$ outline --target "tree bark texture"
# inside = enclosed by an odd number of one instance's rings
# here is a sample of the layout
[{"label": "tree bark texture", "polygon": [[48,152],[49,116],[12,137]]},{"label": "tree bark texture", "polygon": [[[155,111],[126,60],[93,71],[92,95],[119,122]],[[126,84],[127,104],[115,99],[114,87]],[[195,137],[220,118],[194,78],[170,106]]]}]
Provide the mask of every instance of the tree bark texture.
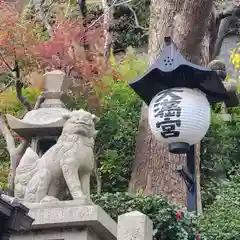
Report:
[{"label": "tree bark texture", "polygon": [[112,44],[113,32],[111,28],[112,28],[113,20],[113,8],[108,8],[111,6],[112,2],[111,0],[111,4],[109,4],[109,0],[102,0],[102,5],[104,13],[104,39],[105,37],[104,44],[104,55],[107,61],[109,59],[111,46]]},{"label": "tree bark texture", "polygon": [[[183,55],[189,60],[195,63],[201,63],[206,64],[209,59],[209,36],[205,35],[209,21],[208,21],[213,5],[213,0],[152,0],[151,5],[150,36],[149,34],[149,62],[152,63],[163,48],[164,38],[168,33],[170,28],[172,28],[172,35],[173,40]],[[174,203],[178,203],[186,205],[186,196],[187,190],[184,181],[176,170],[178,164],[185,164],[186,156],[172,154],[168,152],[168,148],[155,139],[149,128],[147,116],[148,107],[143,103],[141,114],[139,133],[136,140],[136,148],[135,159],[133,165],[131,179],[129,186],[129,192],[136,193],[140,188],[144,195],[156,194],[160,194],[166,197]],[[198,158],[198,165],[200,161]]]},{"label": "tree bark texture", "polygon": [[14,192],[14,180],[16,173],[16,169],[19,164],[19,163],[29,144],[30,143],[26,140],[24,140],[17,148],[15,144],[14,138],[11,133],[7,126],[2,117],[2,115],[0,112],[0,130],[2,133],[6,141],[7,147],[10,157],[10,170],[8,178],[7,191],[8,195],[13,196]]}]

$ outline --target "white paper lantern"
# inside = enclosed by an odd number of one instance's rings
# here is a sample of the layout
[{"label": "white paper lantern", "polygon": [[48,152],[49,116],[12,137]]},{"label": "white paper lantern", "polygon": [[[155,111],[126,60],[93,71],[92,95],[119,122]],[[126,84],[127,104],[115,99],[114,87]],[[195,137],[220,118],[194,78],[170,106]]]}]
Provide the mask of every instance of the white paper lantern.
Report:
[{"label": "white paper lantern", "polygon": [[167,144],[174,143],[178,142],[187,143],[191,145],[198,143],[205,135],[208,129],[210,124],[211,110],[210,105],[204,93],[199,90],[195,89],[183,88],[171,88],[163,91],[157,94],[152,100],[149,106],[149,122],[151,130],[155,137],[162,142]]}]

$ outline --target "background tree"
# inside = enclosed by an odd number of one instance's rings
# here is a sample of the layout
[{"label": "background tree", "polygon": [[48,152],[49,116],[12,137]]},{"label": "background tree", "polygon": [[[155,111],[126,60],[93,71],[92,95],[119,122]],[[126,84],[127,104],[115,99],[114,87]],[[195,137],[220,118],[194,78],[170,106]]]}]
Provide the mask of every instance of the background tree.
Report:
[{"label": "background tree", "polygon": [[[149,38],[149,62],[152,63],[163,47],[163,41],[165,36],[169,34],[169,28],[172,29],[171,35],[178,48],[187,59],[197,64],[202,64],[206,65],[210,59],[210,51],[211,33],[208,27],[213,17],[212,11],[213,5],[213,0],[187,0],[183,1],[173,0],[153,0],[151,3],[151,12]],[[157,193],[167,197],[174,202],[180,203],[186,205],[186,187],[184,181],[180,176],[176,170],[177,164],[185,164],[185,156],[181,156],[170,154],[167,148],[157,141],[155,139],[148,126],[147,111],[147,106],[143,104],[140,123],[139,132],[137,139],[135,160],[133,164],[131,179],[129,187],[130,192],[137,192],[140,187],[145,195]]]}]

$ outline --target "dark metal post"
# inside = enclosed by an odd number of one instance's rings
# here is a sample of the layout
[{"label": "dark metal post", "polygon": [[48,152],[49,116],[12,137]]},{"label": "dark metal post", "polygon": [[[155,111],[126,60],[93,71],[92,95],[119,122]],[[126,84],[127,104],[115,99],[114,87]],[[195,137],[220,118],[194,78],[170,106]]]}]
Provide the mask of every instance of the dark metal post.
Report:
[{"label": "dark metal post", "polygon": [[7,228],[7,225],[8,219],[6,218],[2,215],[0,217],[0,225],[1,223],[0,232],[0,240],[9,240],[10,238],[10,233]]},{"label": "dark metal post", "polygon": [[18,199],[8,196],[2,193],[1,188],[0,191],[0,240],[9,240],[11,233],[13,233],[17,232],[21,230],[29,230],[34,220],[29,216],[28,215],[29,209],[23,205],[18,201]]},{"label": "dark metal post", "polygon": [[190,145],[190,150],[187,154],[187,169],[192,179],[192,183],[190,187],[188,188],[187,199],[187,208],[189,212],[193,212],[193,211],[197,213],[197,192],[196,173],[196,145],[192,145],[191,147]]}]

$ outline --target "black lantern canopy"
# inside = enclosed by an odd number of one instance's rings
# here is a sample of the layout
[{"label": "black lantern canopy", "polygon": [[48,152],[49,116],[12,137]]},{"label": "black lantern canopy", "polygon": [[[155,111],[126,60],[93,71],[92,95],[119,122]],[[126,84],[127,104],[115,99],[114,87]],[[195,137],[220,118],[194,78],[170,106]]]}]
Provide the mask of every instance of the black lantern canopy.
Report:
[{"label": "black lantern canopy", "polygon": [[[158,58],[143,76],[129,83],[130,86],[148,106],[152,100],[156,95],[164,90],[175,88],[183,88],[198,89],[204,93],[210,104],[212,104],[223,101],[225,102],[229,100],[229,95],[217,73],[217,72],[209,68],[200,66],[192,63],[186,60],[175,46],[170,37],[165,37],[165,47]],[[187,161],[186,165],[180,165],[176,169],[184,179],[186,183],[188,191],[187,202],[188,211],[197,211],[197,201],[196,168],[196,149],[195,145],[189,146],[184,146],[180,142],[175,143],[169,144],[169,151],[173,153],[187,153]]]},{"label": "black lantern canopy", "polygon": [[31,226],[34,220],[29,216],[27,215],[29,211],[29,209],[20,203],[17,199],[3,194],[0,189],[0,240],[8,240],[10,237],[11,233],[17,232],[20,230],[28,230]]},{"label": "black lantern canopy", "polygon": [[166,45],[161,54],[150,68],[144,75],[137,79],[129,83],[130,87],[134,90],[147,105],[149,105],[153,97],[160,92],[166,89],[177,87],[183,87],[192,89],[196,88],[200,90],[206,94],[208,101],[212,104],[230,99],[223,84],[215,71],[209,68],[200,66],[187,61],[177,49],[174,43],[172,42],[171,37],[165,37],[165,43]]}]

